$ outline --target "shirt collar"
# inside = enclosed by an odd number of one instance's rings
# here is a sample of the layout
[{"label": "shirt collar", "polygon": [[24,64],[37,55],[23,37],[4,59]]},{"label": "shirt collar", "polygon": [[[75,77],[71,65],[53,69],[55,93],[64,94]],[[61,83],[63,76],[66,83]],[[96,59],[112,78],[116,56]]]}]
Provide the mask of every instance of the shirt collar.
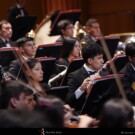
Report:
[{"label": "shirt collar", "polygon": [[94,72],[96,71],[92,69],[85,64],[84,63],[84,67],[88,73],[89,71]]},{"label": "shirt collar", "polygon": [[135,71],[135,67],[130,63],[134,71]]}]

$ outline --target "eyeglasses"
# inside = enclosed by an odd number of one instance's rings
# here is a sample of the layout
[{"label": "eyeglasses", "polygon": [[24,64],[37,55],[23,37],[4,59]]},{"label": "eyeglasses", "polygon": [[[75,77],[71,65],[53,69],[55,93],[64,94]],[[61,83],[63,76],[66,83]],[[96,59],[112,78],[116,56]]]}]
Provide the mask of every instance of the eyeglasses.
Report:
[{"label": "eyeglasses", "polygon": [[66,27],[66,29],[74,29],[74,27],[73,27],[69,26],[71,27]]}]

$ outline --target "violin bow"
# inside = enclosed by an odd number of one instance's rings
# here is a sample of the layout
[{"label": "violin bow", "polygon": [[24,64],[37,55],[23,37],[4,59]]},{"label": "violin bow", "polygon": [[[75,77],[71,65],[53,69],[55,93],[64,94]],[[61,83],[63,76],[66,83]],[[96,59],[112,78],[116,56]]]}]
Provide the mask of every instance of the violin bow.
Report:
[{"label": "violin bow", "polygon": [[[16,57],[18,58],[21,65],[22,69],[28,80],[29,82],[30,80],[31,85],[32,83],[35,88],[36,92],[39,96],[45,96],[46,94],[45,90],[43,89],[39,82],[36,81],[33,75],[33,74],[30,69],[27,63],[23,57],[20,51],[19,52],[19,48],[16,52],[17,52]],[[29,77],[28,76],[28,72],[29,74],[31,78],[32,79],[28,79]]]},{"label": "violin bow", "polygon": [[[103,47],[105,53],[108,60],[111,60],[112,58],[110,54],[109,50],[105,41],[104,38],[103,34],[101,32],[101,37],[99,39],[101,43],[101,44]],[[119,77],[114,78],[116,79],[116,82],[118,87],[121,94],[124,99],[127,99],[127,96],[126,95],[123,87],[121,81]],[[115,66],[113,60],[110,64],[113,74],[118,74],[118,73]]]}]

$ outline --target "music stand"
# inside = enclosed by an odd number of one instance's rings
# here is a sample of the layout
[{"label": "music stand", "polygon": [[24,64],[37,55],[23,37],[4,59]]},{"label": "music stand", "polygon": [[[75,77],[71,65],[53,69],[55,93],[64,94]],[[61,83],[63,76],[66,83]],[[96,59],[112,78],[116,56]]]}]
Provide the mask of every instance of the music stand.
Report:
[{"label": "music stand", "polygon": [[57,25],[60,20],[67,19],[71,20],[73,23],[74,25],[76,21],[80,21],[79,17],[80,19],[81,10],[79,9],[75,9],[77,10],[69,10],[61,11],[59,10],[55,11],[51,18],[51,23],[52,21],[51,26],[50,36],[60,35],[60,33],[58,29]]},{"label": "music stand", "polygon": [[14,47],[6,48],[8,47],[5,48],[0,48],[0,64],[1,68],[0,75],[0,81],[2,79],[3,73],[3,72],[7,72],[9,67],[10,62],[18,58],[16,56],[18,48]]},{"label": "music stand", "polygon": [[61,86],[59,87],[52,87],[50,88],[52,89],[45,92],[49,95],[53,95],[56,96],[64,101],[65,101],[67,93],[68,93],[68,86]]},{"label": "music stand", "polygon": [[78,58],[80,59],[74,59],[69,65],[66,73],[63,79],[62,80],[60,85],[62,86],[66,86],[67,85],[67,81],[69,73],[73,72],[78,69],[82,67],[84,63],[84,62],[83,58]]},{"label": "music stand", "polygon": [[0,48],[0,65],[3,67],[8,67],[11,61],[15,60],[16,59],[18,58],[16,56],[18,48],[14,47],[6,48],[8,47],[5,48]]},{"label": "music stand", "polygon": [[[117,72],[118,72],[127,64],[128,60],[127,56],[124,54],[120,55],[119,54],[115,60],[114,59],[114,64],[116,68]],[[111,72],[112,72],[112,71],[111,70]]]},{"label": "music stand", "polygon": [[31,28],[32,30],[35,25],[37,18],[37,16],[25,16],[23,17],[19,17],[15,19],[12,25],[13,33],[11,40],[12,39],[14,41],[15,41],[20,38],[26,36],[27,33],[30,32]]},{"label": "music stand", "polygon": [[[97,39],[97,43],[101,45],[102,46],[101,40],[104,40],[108,48],[109,52],[111,56],[112,57],[113,57],[116,51],[118,44],[119,40],[120,42],[120,37],[119,37],[105,36],[107,37],[99,38]],[[105,55],[105,57],[105,62],[107,59]]]},{"label": "music stand", "polygon": [[81,113],[82,114],[87,114],[91,116],[97,118],[99,114],[103,104],[105,104],[103,103],[111,98],[119,96],[120,92],[119,94],[119,89],[116,83],[115,77],[120,78],[124,77],[123,76],[123,74],[112,74],[114,75],[110,75],[103,77],[100,79],[95,80],[94,84],[88,96],[87,94],[86,100],[82,108]]},{"label": "music stand", "polygon": [[39,45],[37,49],[36,56],[34,57],[45,57],[43,56],[51,57],[55,57],[57,60],[59,57],[62,46],[62,43],[57,42],[57,43],[48,44],[40,45]]},{"label": "music stand", "polygon": [[40,58],[36,58],[41,62],[42,66],[42,67],[44,74],[43,79],[41,83],[48,83],[50,77],[53,71],[54,65],[55,67],[55,62],[56,58],[53,58],[49,57],[51,58],[43,57],[38,57]]}]

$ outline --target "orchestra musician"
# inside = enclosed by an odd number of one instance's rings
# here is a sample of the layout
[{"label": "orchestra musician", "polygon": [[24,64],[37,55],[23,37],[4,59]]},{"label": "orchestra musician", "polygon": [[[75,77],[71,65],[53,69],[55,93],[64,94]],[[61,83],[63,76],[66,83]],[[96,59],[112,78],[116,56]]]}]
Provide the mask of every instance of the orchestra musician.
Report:
[{"label": "orchestra musician", "polygon": [[64,19],[64,20],[59,21],[58,24],[58,28],[60,32],[61,36],[55,41],[57,42],[63,42],[65,37],[73,37],[74,31],[74,26],[71,20]]},{"label": "orchestra musician", "polygon": [[134,107],[135,103],[135,90],[134,92],[135,88],[135,43],[133,42],[129,43],[126,44],[125,53],[127,57],[129,62],[124,66],[126,67],[122,67],[124,68],[119,72],[125,75],[122,79],[122,83],[126,94],[128,99],[132,104]]},{"label": "orchestra musician", "polygon": [[0,23],[0,47],[16,47],[15,41],[14,43],[11,39],[12,35],[12,25],[10,24],[11,23],[6,20],[1,20]]},{"label": "orchestra musician", "polygon": [[128,100],[121,98],[113,98],[105,102],[101,110],[99,117],[99,122],[98,127],[101,128],[134,128],[134,112],[132,106],[132,105]]},{"label": "orchestra musician", "polygon": [[15,80],[9,80],[2,83],[1,92],[1,93],[0,97],[1,95],[0,101],[1,103],[0,108],[3,109],[7,109],[11,110],[16,109],[22,110],[26,109],[29,110],[33,110],[36,104],[36,102],[34,98],[34,94],[33,90],[29,87],[28,87],[23,83],[19,82],[21,81]]},{"label": "orchestra musician", "polygon": [[[84,60],[85,64],[79,69],[74,72],[70,73],[68,77],[68,79],[69,93],[67,94],[66,103],[68,103],[71,107],[75,108],[78,113],[81,109],[85,101],[87,93],[87,86],[90,82],[91,81],[97,78],[99,78],[101,77],[97,71],[102,67],[104,62],[103,55],[103,48],[99,45],[96,43],[91,43],[90,45],[89,41],[87,44],[82,47],[82,56]],[[98,73],[95,73],[96,72]]]},{"label": "orchestra musician", "polygon": [[93,18],[89,19],[88,19],[85,26],[86,27],[85,30],[86,34],[84,36],[81,40],[82,43],[85,42],[95,43],[97,40],[96,38],[100,36],[101,34],[100,24],[99,23],[97,19]]},{"label": "orchestra musician", "polygon": [[[16,41],[16,45],[18,46],[19,50],[21,53],[24,59],[27,60],[28,58],[32,58],[35,57],[36,51],[35,42],[34,44],[34,39],[30,37],[23,37],[21,38]],[[17,81],[18,77],[19,79],[22,73],[22,69],[21,64],[19,60],[19,59],[12,61],[9,66],[9,73],[14,76],[14,77]]]},{"label": "orchestra musician", "polygon": [[78,40],[77,39],[72,37],[67,37],[69,38],[65,38],[62,46],[61,52],[59,56],[59,59],[57,61],[58,64],[67,66],[68,68],[69,63],[71,63],[73,59],[80,58],[81,56],[80,52],[81,54],[81,47]]},{"label": "orchestra musician", "polygon": [[33,78],[31,78],[30,74],[28,72],[27,75],[28,79],[26,80],[28,80],[28,84],[32,87],[34,88],[36,86],[32,85],[35,84],[30,82],[33,82],[33,79],[34,78],[34,82],[35,81],[39,83],[44,90],[50,90],[50,88],[48,84],[44,82],[42,84],[41,82],[43,79],[43,75],[44,73],[42,69],[42,65],[40,61],[38,59],[34,58],[30,58],[26,60],[27,65],[28,65],[31,72],[33,76],[34,77]]},{"label": "orchestra musician", "polygon": [[67,104],[66,104],[60,99],[55,96],[50,95],[46,95],[48,96],[38,98],[36,107],[34,108],[38,111],[42,113],[47,117],[46,120],[48,123],[49,121],[48,125],[51,124],[53,124],[50,126],[53,126],[55,128],[89,128],[89,126],[93,127],[95,127],[91,125],[94,123],[96,123],[96,120],[91,117],[90,117],[87,115],[83,115],[75,116],[73,113],[73,108],[72,108]]},{"label": "orchestra musician", "polygon": [[15,19],[19,17],[28,16],[28,13],[24,7],[25,5],[25,0],[16,0],[16,3],[9,8],[8,15],[8,20],[12,25],[14,23]]},{"label": "orchestra musician", "polygon": [[[54,78],[52,77],[60,73],[64,70],[68,68],[69,64],[74,60],[72,59],[76,59],[81,57],[81,48],[78,40],[76,39],[78,38],[69,37],[68,38],[64,38],[63,44],[61,50],[59,57],[58,61],[57,59],[56,62],[56,66],[53,76],[50,78]],[[55,85],[59,86],[61,84],[59,84],[61,80],[61,78],[59,81],[59,77],[53,84],[52,82],[53,87],[54,85],[57,86]],[[57,66],[57,65],[61,65],[62,66]]]}]

